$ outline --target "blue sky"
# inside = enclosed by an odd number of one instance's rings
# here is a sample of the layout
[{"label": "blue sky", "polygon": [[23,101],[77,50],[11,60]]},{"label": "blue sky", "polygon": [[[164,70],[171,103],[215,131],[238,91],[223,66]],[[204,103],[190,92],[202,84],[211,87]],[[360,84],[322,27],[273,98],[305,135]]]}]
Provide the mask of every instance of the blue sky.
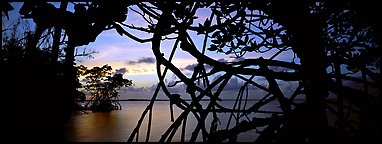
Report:
[{"label": "blue sky", "polygon": [[[92,58],[77,57],[77,65],[81,64],[88,67],[101,66],[105,64],[111,65],[114,70],[124,68],[126,72],[124,77],[133,80],[135,87],[150,87],[158,82],[158,79],[156,75],[155,61],[146,61],[155,58],[151,50],[151,43],[145,43],[143,44],[135,41],[125,36],[121,36],[113,29],[102,32],[97,38],[96,41],[86,46],[76,47],[80,52],[85,49],[98,52],[91,55],[94,57]],[[177,67],[182,69],[185,74],[192,72],[184,68],[197,62],[197,60],[188,53],[178,49],[174,57],[173,62]],[[124,23],[129,24],[133,24],[136,26],[148,26],[139,14],[129,10],[127,19]],[[233,55],[225,55],[225,54],[208,51],[205,54],[217,60],[222,59],[229,61],[234,60]],[[196,15],[198,18],[193,24],[202,23],[209,17],[210,13],[207,9],[202,9],[198,10]],[[19,17],[18,10],[22,3],[12,3],[15,9],[9,13],[11,19],[9,20],[2,18],[3,21],[11,22]],[[175,41],[164,41],[161,48],[167,58],[169,55]],[[200,51],[203,45],[203,41],[204,35],[198,35],[193,32],[189,32]],[[293,55],[292,51],[288,51],[274,59],[291,61],[290,60]],[[149,34],[125,29],[129,32],[141,38],[150,38],[152,34]],[[261,55],[254,53],[247,53],[244,58],[256,58]],[[260,54],[265,58],[269,57],[278,51],[272,49],[269,53]],[[167,77],[168,81],[172,81],[172,75],[170,72]],[[72,9],[73,5],[69,2],[68,10]],[[32,20],[26,20],[30,22],[33,28],[34,25]],[[56,7],[60,6],[56,3]],[[209,44],[208,40],[207,47]]]}]

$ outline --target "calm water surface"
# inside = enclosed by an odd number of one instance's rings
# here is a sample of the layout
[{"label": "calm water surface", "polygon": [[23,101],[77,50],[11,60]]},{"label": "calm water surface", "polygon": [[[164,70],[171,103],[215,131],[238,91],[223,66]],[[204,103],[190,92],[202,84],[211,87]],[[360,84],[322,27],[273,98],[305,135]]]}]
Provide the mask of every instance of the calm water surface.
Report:
[{"label": "calm water surface", "polygon": [[[80,112],[74,112],[66,128],[66,137],[68,141],[75,142],[125,142],[135,127],[143,111],[147,106],[149,102],[147,101],[121,101],[122,109],[109,112],[91,112],[87,114]],[[151,130],[150,141],[158,141],[162,135],[172,123],[170,119],[169,105],[169,101],[157,101],[154,106],[152,126]],[[186,137],[188,141],[197,123],[193,115],[189,115],[187,120]],[[238,141],[254,141],[258,135],[254,130],[238,135]],[[146,136],[147,124],[147,119],[146,117],[144,123],[142,123],[139,135],[139,141],[144,141]],[[220,129],[225,128],[230,113],[222,113],[218,115],[220,119]],[[174,137],[173,141],[180,141],[181,127]],[[265,108],[269,110],[274,110],[278,109],[277,104],[269,106]],[[179,109],[174,109],[175,119],[177,118],[182,111]],[[225,106],[230,107],[235,103],[232,101],[226,101],[228,102],[223,102]],[[206,123],[207,130],[209,130],[209,124]],[[207,121],[210,121],[212,118],[208,116]],[[198,140],[201,141],[200,135]],[[203,105],[207,105],[206,101]]]}]

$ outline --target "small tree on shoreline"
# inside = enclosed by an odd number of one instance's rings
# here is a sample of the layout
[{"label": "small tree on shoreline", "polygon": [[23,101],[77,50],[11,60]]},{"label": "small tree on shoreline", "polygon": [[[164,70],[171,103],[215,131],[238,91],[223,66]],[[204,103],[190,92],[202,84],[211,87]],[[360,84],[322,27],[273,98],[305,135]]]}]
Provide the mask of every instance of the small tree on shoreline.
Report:
[{"label": "small tree on shoreline", "polygon": [[86,110],[99,111],[103,111],[120,110],[121,106],[118,101],[118,90],[122,87],[127,87],[132,85],[132,81],[127,79],[123,79],[123,74],[119,73],[112,74],[112,67],[107,64],[101,67],[94,67],[90,69],[82,65],[77,67],[77,72],[78,76],[85,76],[86,80],[86,84],[82,87],[87,91],[91,93],[91,97],[89,101],[85,104],[84,109]]}]

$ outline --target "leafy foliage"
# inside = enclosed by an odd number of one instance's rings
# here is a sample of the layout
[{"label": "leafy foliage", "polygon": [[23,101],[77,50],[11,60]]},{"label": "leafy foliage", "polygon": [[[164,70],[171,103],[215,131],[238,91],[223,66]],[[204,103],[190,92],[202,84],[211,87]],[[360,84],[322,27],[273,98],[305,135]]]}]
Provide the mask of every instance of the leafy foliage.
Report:
[{"label": "leafy foliage", "polygon": [[[151,42],[153,51],[158,63],[158,68],[163,65],[165,69],[163,73],[158,73],[159,83],[157,89],[162,89],[170,100],[170,114],[173,104],[184,111],[176,119],[171,116],[173,123],[168,128],[159,141],[172,141],[177,130],[182,127],[181,141],[186,141],[185,130],[188,116],[194,115],[198,122],[189,140],[193,143],[199,136],[204,141],[237,141],[238,135],[250,130],[255,130],[260,134],[255,143],[327,143],[331,141],[343,142],[356,140],[372,142],[372,139],[381,141],[375,133],[380,133],[380,129],[372,128],[380,126],[380,116],[373,121],[370,114],[361,112],[356,114],[352,112],[359,108],[377,114],[381,107],[375,102],[380,100],[381,89],[374,86],[380,85],[380,47],[381,43],[380,20],[376,14],[378,9],[375,2],[359,2],[343,1],[339,2],[315,1],[300,2],[282,1],[230,1],[208,2],[171,2],[138,3],[133,11],[141,16],[147,23],[147,27],[137,27],[127,24],[121,24],[127,28],[154,34],[150,39],[142,39],[132,35],[125,35],[139,42]],[[173,56],[176,47],[193,56],[198,62],[190,77],[173,64]],[[234,106],[228,108],[222,105],[220,101],[222,90],[227,87],[228,80],[236,77],[244,82],[237,95],[231,97],[236,100]],[[138,140],[139,129],[145,117],[149,117],[148,127],[151,128],[152,107],[158,93],[154,93],[152,100],[143,113],[128,141]],[[239,61],[223,62],[210,58],[206,50],[224,54],[243,59]],[[161,41],[176,40],[169,58],[161,50]],[[166,90],[179,83],[185,83],[187,94],[181,96]],[[163,81],[168,69],[180,80],[171,85],[166,86]],[[276,101],[280,104],[280,108],[274,111],[262,113],[260,109]],[[218,122],[221,117],[216,113],[229,115],[228,124],[218,129]],[[190,36],[196,33],[200,37],[204,37],[203,46],[200,47],[193,42],[199,41]],[[287,93],[281,81],[289,85],[297,86],[292,94]],[[248,107],[248,97],[253,96],[261,100]],[[248,90],[250,86],[261,91],[265,94],[249,94]],[[209,106],[205,107],[200,103],[201,99],[208,97]],[[353,119],[347,116],[353,114],[363,117],[355,120],[357,124],[353,123]],[[255,58],[244,57],[248,53],[254,53]],[[150,129],[147,130],[146,141],[150,140]],[[202,16],[195,14],[200,10],[204,12]],[[336,119],[335,124],[327,122],[332,119]],[[296,97],[303,98],[303,102],[297,101]],[[345,106],[348,102],[357,106]],[[267,118],[255,116],[260,113]],[[278,71],[273,68],[283,69],[288,71]],[[353,85],[355,83],[364,87],[360,88]],[[192,99],[190,103],[181,100]],[[205,123],[210,123],[210,131]],[[257,129],[266,125],[262,131]],[[204,86],[198,85],[201,80]],[[263,81],[254,77],[262,77]],[[210,115],[213,119],[207,119]]]},{"label": "leafy foliage", "polygon": [[[61,12],[52,5],[44,2],[26,2],[20,11],[22,15],[32,18],[39,27],[45,29],[61,26],[69,37],[66,56],[67,72],[63,74],[70,80],[73,76],[74,47],[91,43],[103,30],[114,29],[120,34],[142,43],[151,42],[153,52],[157,60],[159,84],[149,104],[142,114],[128,141],[138,140],[141,125],[145,117],[149,116],[146,142],[150,140],[150,135],[153,106],[160,88],[170,100],[170,110],[172,123],[161,137],[160,142],[172,140],[178,128],[182,126],[181,141],[185,141],[185,129],[187,125],[187,118],[192,114],[198,122],[190,138],[193,143],[199,136],[204,141],[237,141],[238,135],[250,130],[255,130],[260,134],[255,143],[306,143],[355,142],[381,142],[380,120],[381,82],[380,64],[381,28],[379,6],[375,1],[343,1],[339,2],[319,1],[294,2],[290,1],[227,1],[207,2],[175,1],[131,3],[124,1],[80,3],[75,4],[75,12]],[[122,79],[122,75],[112,75],[110,66],[106,66],[90,69],[80,66],[76,74],[86,76],[89,80],[85,88],[94,95],[89,103],[94,110],[111,110],[120,108],[115,101],[118,97],[117,88],[131,85],[131,81]],[[173,64],[173,56],[179,44],[181,49],[191,55],[198,63],[191,76],[186,75],[181,69]],[[237,95],[232,97],[235,101],[234,107],[226,107],[220,103],[220,95],[232,77],[240,78],[244,82]],[[206,50],[242,58],[248,53],[256,53],[260,57],[227,63],[220,62],[207,56]],[[124,23],[128,9],[140,15],[147,24],[145,28]],[[161,42],[176,40],[169,58],[161,51]],[[168,87],[174,86],[179,83],[185,83],[187,95],[181,95],[168,91]],[[297,85],[292,95],[287,95],[281,88],[280,80]],[[254,94],[259,100],[250,106],[248,101],[249,85],[263,92]],[[164,82],[167,71],[171,71],[179,80],[174,85],[168,86]],[[152,34],[150,38],[141,38],[126,31],[123,27]],[[192,32],[204,36],[203,46],[199,48],[190,36]],[[264,112],[259,109],[269,106],[273,101],[280,104],[280,109]],[[229,114],[227,126],[219,125],[220,118],[218,113]],[[282,61],[274,59],[284,52],[293,52],[289,60]],[[184,111],[177,118],[173,118],[173,104]],[[198,17],[197,10],[208,10],[209,18]],[[208,106],[203,107],[200,101],[208,96]],[[73,81],[68,80],[66,84],[71,90]],[[288,69],[288,71],[277,71],[270,68]],[[203,86],[195,85],[198,81],[203,81]],[[33,37],[40,38],[42,30]],[[303,102],[297,101],[295,97],[302,97]],[[185,101],[185,97],[192,99],[192,103]],[[206,125],[209,121],[211,126],[209,132]],[[336,123],[327,123],[333,118]],[[258,76],[264,80],[260,84]],[[208,71],[206,64],[212,68]],[[215,79],[211,77],[220,73]],[[262,58],[263,54],[270,58]],[[327,99],[328,95],[335,98]],[[161,70],[163,64],[165,71]],[[295,61],[296,56],[300,61]]]},{"label": "leafy foliage", "polygon": [[123,78],[123,74],[116,74],[112,75],[111,70],[113,69],[107,64],[101,67],[94,67],[91,69],[86,68],[85,66],[81,65],[77,67],[77,76],[85,76],[86,81],[84,87],[87,91],[91,93],[91,98],[89,102],[85,105],[85,109],[89,109],[93,111],[108,111],[112,110],[121,109],[121,107],[118,101],[118,90],[122,87],[127,87],[132,85],[132,81],[127,79]]}]

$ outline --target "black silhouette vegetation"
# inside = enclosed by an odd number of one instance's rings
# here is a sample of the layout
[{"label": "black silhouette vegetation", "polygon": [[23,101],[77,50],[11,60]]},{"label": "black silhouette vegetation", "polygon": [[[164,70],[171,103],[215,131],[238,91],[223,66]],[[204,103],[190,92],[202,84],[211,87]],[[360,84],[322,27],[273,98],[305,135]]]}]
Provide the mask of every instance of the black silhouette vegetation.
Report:
[{"label": "black silhouette vegetation", "polygon": [[[76,77],[74,65],[75,50],[77,46],[86,45],[93,41],[104,30],[114,29],[121,35],[141,43],[151,43],[151,48],[157,60],[157,73],[159,82],[150,102],[142,114],[134,130],[128,136],[127,142],[139,141],[139,137],[144,137],[146,141],[150,141],[153,106],[160,90],[164,92],[173,106],[183,110],[177,118],[172,115],[173,122],[161,136],[160,142],[172,142],[176,133],[180,133],[180,140],[186,142],[202,141],[209,142],[239,142],[238,135],[255,129],[254,143],[381,143],[381,73],[380,69],[381,59],[381,11],[376,1],[251,1],[180,1],[136,2],[112,0],[80,3],[70,2],[75,5],[74,12],[66,11],[68,2],[61,2],[61,8],[56,8],[47,2],[25,2],[20,11],[21,15],[33,19],[37,27],[25,47],[1,45],[1,63],[3,82],[7,94],[2,94],[4,101],[17,103],[17,111],[11,105],[3,106],[2,111],[6,112],[5,123],[12,123],[11,129],[16,129],[24,134],[11,133],[9,129],[5,129],[5,137],[10,140],[22,137],[28,141],[39,140],[63,140],[60,131],[63,125],[70,115],[76,91]],[[220,96],[228,82],[232,77],[245,81],[237,94],[232,96],[236,103],[231,107],[222,106]],[[190,54],[198,62],[190,77],[180,69],[172,63],[176,51]],[[38,50],[37,44],[43,33],[52,28],[54,29],[53,43],[46,55],[50,61],[39,62],[41,50]],[[220,62],[208,56],[208,52],[216,52],[238,58],[245,58],[245,54],[256,53],[258,57],[229,62]],[[135,26],[126,21],[128,11],[141,16],[147,26]],[[182,83],[186,85],[187,96],[170,92],[168,88]],[[188,116],[194,117],[198,123],[192,126],[194,130],[189,138],[186,133]],[[22,57],[12,62],[7,54],[14,49],[22,49]],[[161,43],[170,40],[174,45],[170,54],[161,51]],[[263,92],[256,95],[257,100],[254,104],[248,101],[250,87]],[[164,81],[168,72],[174,73],[178,81],[170,84]],[[192,33],[204,37],[203,46],[195,45]],[[279,110],[265,111],[261,109],[275,102],[279,104]],[[281,83],[294,85],[291,95],[281,88]],[[219,124],[221,114],[229,114],[228,125]],[[127,30],[149,33],[151,37],[139,37]],[[23,115],[18,115],[21,111],[36,115],[23,122]],[[200,10],[209,11],[207,18],[197,15]],[[282,55],[291,52],[290,60],[279,60]],[[20,93],[9,91],[12,87],[27,89]],[[61,109],[61,111],[47,114],[46,109]],[[147,123],[146,132],[140,135],[140,128]],[[62,30],[68,38],[62,44]],[[201,99],[208,99],[206,107],[201,104]],[[258,77],[265,79],[266,85],[258,82]],[[61,44],[63,45],[64,54],[58,52]],[[62,55],[63,61],[58,61],[57,55]],[[2,12],[6,15],[9,7]],[[29,71],[27,76],[22,71]]]},{"label": "black silhouette vegetation", "polygon": [[[118,101],[118,90],[123,87],[127,87],[132,85],[132,81],[127,79],[123,78],[123,74],[119,73],[112,74],[112,67],[107,64],[101,67],[94,67],[90,69],[82,65],[77,67],[77,74],[81,76],[85,76],[88,81],[84,85],[80,84],[83,88],[91,94],[91,97],[83,107],[80,107],[80,110],[103,111],[119,110],[123,108]],[[83,102],[85,98],[80,98]],[[86,95],[83,92],[82,95]]]}]

